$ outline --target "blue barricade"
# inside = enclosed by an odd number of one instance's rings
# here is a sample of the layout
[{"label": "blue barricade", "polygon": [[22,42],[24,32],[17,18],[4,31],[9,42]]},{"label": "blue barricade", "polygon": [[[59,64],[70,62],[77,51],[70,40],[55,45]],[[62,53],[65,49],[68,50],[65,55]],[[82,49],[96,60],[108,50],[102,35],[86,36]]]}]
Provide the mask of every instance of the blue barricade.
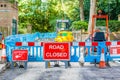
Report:
[{"label": "blue barricade", "polygon": [[[33,34],[22,34],[12,35],[5,38],[5,44],[7,44],[7,42],[17,42],[22,41],[20,42],[27,41],[32,41],[41,40],[42,42],[42,39],[53,39],[53,41],[56,36],[57,36],[56,32],[48,33],[41,33],[37,32]],[[44,41],[45,40],[43,40],[43,41]]]},{"label": "blue barricade", "polygon": [[[43,51],[42,50],[43,46],[38,46],[40,47],[36,46],[31,47],[27,46],[24,46],[18,47],[14,44],[17,42],[34,42],[39,40],[53,38],[53,40],[56,36],[56,32],[48,33],[41,33],[37,32],[33,34],[22,34],[12,35],[5,38],[5,43],[7,47],[6,48],[6,52],[8,61],[12,61],[12,57],[11,59],[12,54],[12,50],[17,49],[27,49],[29,52],[29,58],[28,56],[29,59],[27,60],[32,61],[38,61],[36,60],[40,61],[43,61],[42,57],[42,53]],[[35,57],[36,54],[36,59]],[[39,51],[36,51],[37,50]]]},{"label": "blue barricade", "polygon": [[[84,61],[87,62],[98,62],[100,61],[100,57],[102,52],[102,49],[104,49],[104,55],[108,55],[106,54],[107,52],[107,45],[106,47],[105,42],[98,42],[98,44],[96,45],[92,45],[92,42],[90,45],[90,41],[88,44],[86,41],[86,45],[82,45],[81,46],[80,42],[73,42],[70,48],[70,61],[72,62],[76,62],[80,61],[80,57],[82,56],[84,57]],[[22,46],[16,46],[16,42],[9,42],[5,45],[7,46],[6,51],[7,56],[8,60],[8,61],[12,61],[12,50],[17,50],[15,49],[19,50],[24,49],[28,50],[28,61],[43,61],[43,45],[39,46],[41,45],[37,46],[31,46],[25,45],[28,43],[26,42],[21,42],[22,44]],[[94,51],[95,47],[97,50],[98,51]],[[82,49],[85,49],[83,50],[82,51],[81,53],[81,48]],[[109,56],[105,57],[108,58],[108,57]],[[41,42],[36,42],[39,43]],[[83,43],[85,44],[85,42]],[[106,58],[105,60],[107,60]]]},{"label": "blue barricade", "polygon": [[[106,42],[102,41],[104,42],[72,42],[70,48],[70,62],[77,62],[81,60],[82,57],[85,63],[86,62],[100,62],[101,54],[104,53],[105,60],[106,62],[109,61],[116,59],[120,59],[120,55],[116,53],[118,53],[119,52],[112,53],[110,52],[111,48],[110,49],[111,44],[112,44],[114,43]],[[28,50],[28,61],[44,61],[43,58],[43,45],[35,46],[31,46],[25,45],[26,44],[24,43],[31,42],[40,42],[38,43],[42,42],[40,41],[35,40],[38,39],[45,38],[43,39],[50,38],[54,38],[56,37],[56,33],[40,33],[39,32],[32,34],[18,35],[14,35],[7,37],[5,41],[6,47],[7,60],[10,62],[12,61],[12,51],[17,49],[19,50],[24,49]],[[16,42],[22,42],[24,45],[22,46],[15,46]],[[116,42],[118,43],[119,46],[120,44],[120,42]],[[115,41],[114,44],[116,44]],[[113,44],[112,46],[114,46]]]}]

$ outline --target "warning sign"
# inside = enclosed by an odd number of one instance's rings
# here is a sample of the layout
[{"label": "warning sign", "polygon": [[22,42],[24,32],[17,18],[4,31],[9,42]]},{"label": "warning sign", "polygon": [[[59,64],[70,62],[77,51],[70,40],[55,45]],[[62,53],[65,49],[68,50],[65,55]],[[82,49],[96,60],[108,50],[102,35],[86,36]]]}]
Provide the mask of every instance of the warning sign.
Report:
[{"label": "warning sign", "polygon": [[69,43],[60,43],[56,42],[52,43],[51,42],[49,43],[44,43],[44,50],[43,48],[44,52],[44,58],[43,56],[44,60],[70,60],[70,47]]},{"label": "warning sign", "polygon": [[120,55],[120,46],[110,46],[110,54],[113,55]]},{"label": "warning sign", "polygon": [[15,61],[28,61],[28,50],[13,50],[12,55],[12,60]]}]

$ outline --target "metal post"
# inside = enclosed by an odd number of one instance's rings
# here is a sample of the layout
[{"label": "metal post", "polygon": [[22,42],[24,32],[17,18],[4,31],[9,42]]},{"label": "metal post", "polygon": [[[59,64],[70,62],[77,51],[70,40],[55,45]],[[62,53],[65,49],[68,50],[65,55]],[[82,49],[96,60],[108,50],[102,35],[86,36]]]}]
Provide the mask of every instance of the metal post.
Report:
[{"label": "metal post", "polygon": [[24,69],[27,69],[27,61],[25,61],[24,64]]},{"label": "metal post", "polygon": [[14,69],[14,62],[10,62],[11,64],[10,68],[11,66],[11,69]]},{"label": "metal post", "polygon": [[48,61],[45,61],[45,68],[48,68]]},{"label": "metal post", "polygon": [[68,68],[68,61],[65,61],[65,68]]}]

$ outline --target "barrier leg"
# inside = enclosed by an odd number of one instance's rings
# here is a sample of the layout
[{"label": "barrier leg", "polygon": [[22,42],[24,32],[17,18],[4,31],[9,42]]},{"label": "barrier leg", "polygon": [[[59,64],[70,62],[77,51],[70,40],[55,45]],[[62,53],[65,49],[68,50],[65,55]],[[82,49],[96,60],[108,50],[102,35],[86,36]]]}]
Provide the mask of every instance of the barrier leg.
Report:
[{"label": "barrier leg", "polygon": [[68,67],[71,67],[70,61],[68,61]]},{"label": "barrier leg", "polygon": [[84,62],[85,52],[84,54],[85,48],[83,47],[78,48],[80,49],[79,53],[80,52],[79,64],[80,66],[84,66],[84,64],[85,60]]},{"label": "barrier leg", "polygon": [[111,67],[109,63],[109,58],[107,58],[106,66],[107,65],[109,67]]},{"label": "barrier leg", "polygon": [[27,69],[27,62],[24,62],[24,69]]},{"label": "barrier leg", "polygon": [[97,63],[96,59],[94,59],[95,63],[95,68]]},{"label": "barrier leg", "polygon": [[48,61],[45,61],[45,68],[48,68]]},{"label": "barrier leg", "polygon": [[69,64],[69,62],[67,61],[65,61],[65,68],[68,68]]},{"label": "barrier leg", "polygon": [[14,69],[14,62],[10,62],[11,65],[10,66],[11,69]]}]

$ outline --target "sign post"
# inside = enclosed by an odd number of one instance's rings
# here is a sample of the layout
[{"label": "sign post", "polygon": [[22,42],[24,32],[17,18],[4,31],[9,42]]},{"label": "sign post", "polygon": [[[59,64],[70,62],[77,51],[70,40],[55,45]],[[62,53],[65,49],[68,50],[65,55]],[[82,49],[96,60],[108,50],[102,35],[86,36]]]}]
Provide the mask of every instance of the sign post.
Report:
[{"label": "sign post", "polygon": [[[63,42],[65,43],[51,42],[48,42],[44,43],[44,45],[43,52],[44,50],[43,59],[46,61],[67,61],[67,63],[70,59],[70,44],[66,42],[67,43]],[[64,63],[67,64],[66,62]],[[47,64],[46,67],[47,69]],[[67,65],[66,68],[68,67]],[[46,63],[47,63],[48,62],[46,62]]]}]

